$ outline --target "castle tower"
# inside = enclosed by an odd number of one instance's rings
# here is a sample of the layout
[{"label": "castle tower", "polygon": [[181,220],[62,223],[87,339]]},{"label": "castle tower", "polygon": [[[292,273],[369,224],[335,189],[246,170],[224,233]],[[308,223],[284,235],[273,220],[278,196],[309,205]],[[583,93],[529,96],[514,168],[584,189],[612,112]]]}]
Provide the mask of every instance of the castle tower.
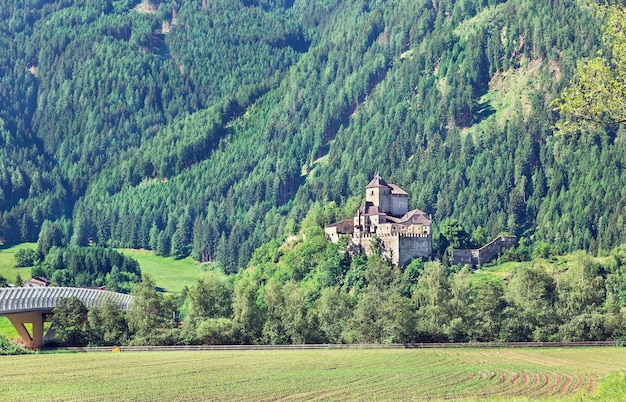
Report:
[{"label": "castle tower", "polygon": [[379,207],[383,211],[389,212],[391,208],[391,189],[389,185],[377,174],[372,180],[366,187],[366,202],[371,202],[375,206]]}]

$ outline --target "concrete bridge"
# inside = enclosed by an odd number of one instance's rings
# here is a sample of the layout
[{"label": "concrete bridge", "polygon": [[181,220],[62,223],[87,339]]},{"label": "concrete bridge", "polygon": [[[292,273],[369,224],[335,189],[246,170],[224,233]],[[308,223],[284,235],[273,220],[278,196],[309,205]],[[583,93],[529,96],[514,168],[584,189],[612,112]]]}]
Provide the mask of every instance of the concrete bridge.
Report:
[{"label": "concrete bridge", "polygon": [[[124,294],[95,289],[64,287],[19,287],[17,288],[0,288],[0,316],[6,316],[16,329],[22,341],[27,348],[38,349],[42,346],[44,335],[44,323],[48,319],[60,298],[76,297],[80,300],[89,308],[102,305],[108,300],[120,306],[122,310],[127,310],[132,300],[132,296]],[[32,335],[24,324],[32,323]]]}]

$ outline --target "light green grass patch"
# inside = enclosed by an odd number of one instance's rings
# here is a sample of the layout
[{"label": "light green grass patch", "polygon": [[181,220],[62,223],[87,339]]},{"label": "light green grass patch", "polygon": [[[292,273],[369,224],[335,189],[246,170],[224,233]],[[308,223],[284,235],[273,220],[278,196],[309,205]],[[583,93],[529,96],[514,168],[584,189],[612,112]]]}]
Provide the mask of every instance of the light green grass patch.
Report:
[{"label": "light green grass patch", "polygon": [[454,33],[463,39],[467,40],[471,35],[475,34],[481,30],[490,29],[497,19],[503,19],[503,16],[506,5],[504,3],[496,6],[490,6],[483,9],[472,18],[464,20],[458,27],[454,29]]},{"label": "light green grass patch", "polygon": [[528,262],[518,262],[511,261],[507,262],[504,262],[496,265],[483,267],[482,270],[486,272],[495,273],[512,273],[521,266],[529,264]]},{"label": "light green grass patch", "polygon": [[[8,318],[0,315],[0,335],[1,335],[10,340],[19,339],[19,335],[14,327]],[[25,323],[24,325],[27,330],[32,336],[32,323]],[[44,322],[44,335],[49,328],[52,322]]]},{"label": "light green grass patch", "polygon": [[513,275],[516,270],[522,266],[530,263],[524,262],[505,262],[500,264],[485,266],[481,267],[474,272],[474,276],[482,277],[492,275],[490,276],[495,276],[501,279],[505,279]]},{"label": "light green grass patch", "polygon": [[611,348],[473,349],[391,349],[231,351],[90,353],[14,356],[2,358],[3,372],[0,382],[5,400],[82,400],[86,398],[102,400],[319,400],[586,400],[594,391],[600,378],[626,364],[626,348]]},{"label": "light green grass patch", "polygon": [[597,389],[590,400],[595,401],[626,401],[626,371],[622,370],[611,372],[601,380]]},{"label": "light green grass patch", "polygon": [[12,340],[19,337],[19,336],[9,319],[3,316],[0,316],[0,335],[1,335],[10,340]]},{"label": "light green grass patch", "polygon": [[31,278],[31,267],[15,268],[16,261],[15,260],[15,254],[21,249],[29,249],[37,250],[37,243],[20,243],[22,244],[0,245],[0,275],[4,276],[9,284],[15,284],[17,274],[19,273],[23,281],[25,281]]},{"label": "light green grass patch", "polygon": [[197,278],[203,276],[207,271],[207,265],[198,263],[190,257],[183,259],[176,259],[173,257],[164,257],[158,256],[151,250],[119,249],[119,251],[125,255],[135,258],[139,263],[142,274],[149,274],[155,282],[156,286],[168,292],[176,293],[180,293],[185,286],[190,287]]}]

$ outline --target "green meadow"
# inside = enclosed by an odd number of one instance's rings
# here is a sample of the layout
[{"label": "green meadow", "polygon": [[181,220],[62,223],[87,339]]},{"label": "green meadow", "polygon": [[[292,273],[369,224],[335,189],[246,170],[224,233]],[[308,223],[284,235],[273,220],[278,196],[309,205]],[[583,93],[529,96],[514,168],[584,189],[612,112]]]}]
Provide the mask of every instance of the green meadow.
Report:
[{"label": "green meadow", "polygon": [[204,274],[207,270],[208,265],[198,263],[190,257],[183,259],[176,259],[173,257],[163,257],[155,255],[154,251],[147,250],[123,249],[117,251],[134,258],[139,262],[142,274],[149,274],[161,290],[174,293],[180,293],[185,286],[190,287],[196,279]]},{"label": "green meadow", "polygon": [[15,255],[20,249],[29,248],[34,250],[38,248],[36,243],[22,243],[20,244],[16,244],[10,245],[0,244],[0,275],[6,278],[7,282],[11,284],[15,283],[18,272],[24,281],[25,281],[31,278],[31,268],[27,267],[15,268]]},{"label": "green meadow", "polygon": [[624,400],[623,372],[616,371],[626,366],[626,348],[605,348],[493,349],[389,349],[229,351],[145,352],[50,354],[0,357],[4,375],[0,377],[1,399],[49,401],[54,400],[265,400],[561,400]]}]

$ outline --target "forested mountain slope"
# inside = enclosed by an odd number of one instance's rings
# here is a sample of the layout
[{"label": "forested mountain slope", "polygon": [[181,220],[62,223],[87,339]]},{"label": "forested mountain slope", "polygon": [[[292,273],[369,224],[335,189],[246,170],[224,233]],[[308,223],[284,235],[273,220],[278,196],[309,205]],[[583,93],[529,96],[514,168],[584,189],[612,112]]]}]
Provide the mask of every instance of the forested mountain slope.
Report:
[{"label": "forested mountain slope", "polygon": [[626,241],[624,175],[626,133],[621,130],[590,132],[580,136],[555,136],[551,130],[556,118],[550,103],[571,77],[577,60],[599,50],[600,23],[586,3],[555,0],[538,3],[526,0],[490,1],[329,0],[324,2],[267,0],[251,1],[2,1],[0,9],[0,106],[2,153],[0,160],[0,236],[6,241],[35,240],[45,219],[57,220],[67,242],[156,249],[160,254],[192,255],[199,260],[219,260],[229,272],[245,265],[258,245],[289,233],[311,207],[332,201],[349,205],[376,172],[409,191],[411,205],[433,214],[436,223],[447,217],[458,218],[469,232],[481,225],[490,235],[505,231],[553,242],[562,249],[608,249]]}]

